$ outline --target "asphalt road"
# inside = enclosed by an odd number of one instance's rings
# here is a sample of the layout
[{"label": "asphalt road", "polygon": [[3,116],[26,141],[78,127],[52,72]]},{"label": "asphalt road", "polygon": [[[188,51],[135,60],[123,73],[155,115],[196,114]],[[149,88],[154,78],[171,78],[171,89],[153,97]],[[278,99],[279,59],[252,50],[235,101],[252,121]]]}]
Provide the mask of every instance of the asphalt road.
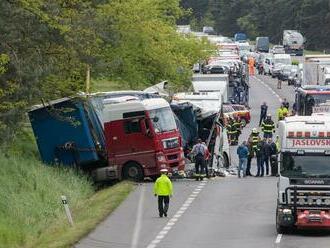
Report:
[{"label": "asphalt road", "polygon": [[[174,195],[171,202],[168,218],[158,218],[157,203],[152,193],[152,183],[145,183],[138,185],[135,191],[131,193],[121,206],[92,232],[78,243],[75,247],[79,248],[102,247],[120,248],[127,247],[138,248],[142,247],[153,248],[201,248],[243,248],[309,248],[313,247],[326,248],[330,247],[330,233],[313,233],[301,232],[282,236],[277,234],[275,228],[276,186],[277,179],[272,177],[257,178],[253,177],[238,179],[235,175],[224,178],[216,178],[201,182],[190,180],[174,181]],[[252,122],[242,131],[241,140],[246,139],[252,128],[257,126],[259,115],[260,104],[265,100],[268,104],[270,113],[275,117],[275,112],[280,103],[281,98],[286,97],[291,100],[293,99],[289,89],[272,90],[273,83],[276,87],[276,80],[260,76],[251,78],[250,104],[252,116]],[[237,164],[236,147],[232,147],[233,165]],[[253,161],[253,170],[255,170],[255,161]]]}]

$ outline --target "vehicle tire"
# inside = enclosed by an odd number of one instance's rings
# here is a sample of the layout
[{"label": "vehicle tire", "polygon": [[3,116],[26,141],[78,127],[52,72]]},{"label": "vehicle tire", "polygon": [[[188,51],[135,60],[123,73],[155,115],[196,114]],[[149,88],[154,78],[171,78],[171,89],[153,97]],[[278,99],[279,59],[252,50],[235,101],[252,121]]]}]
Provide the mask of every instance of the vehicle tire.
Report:
[{"label": "vehicle tire", "polygon": [[123,178],[129,180],[138,181],[142,181],[144,177],[143,171],[141,166],[138,163],[134,162],[129,162],[124,166],[123,171]]},{"label": "vehicle tire", "polygon": [[230,167],[229,160],[229,159],[226,153],[223,153],[223,165],[225,168],[229,168]]},{"label": "vehicle tire", "polygon": [[278,215],[277,217],[278,212],[278,208],[276,208],[276,229],[278,234],[288,234],[292,232],[293,231],[293,227],[289,227],[280,225],[278,222]]},{"label": "vehicle tire", "polygon": [[243,118],[242,117],[241,122],[243,127],[245,127],[247,125],[247,121]]}]

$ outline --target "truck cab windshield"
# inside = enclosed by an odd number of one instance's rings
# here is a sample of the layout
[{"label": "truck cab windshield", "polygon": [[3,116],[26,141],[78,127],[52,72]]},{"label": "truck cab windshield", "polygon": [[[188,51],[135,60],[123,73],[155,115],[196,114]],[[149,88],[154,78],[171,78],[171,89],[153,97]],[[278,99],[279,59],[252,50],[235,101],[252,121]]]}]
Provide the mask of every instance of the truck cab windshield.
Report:
[{"label": "truck cab windshield", "polygon": [[168,132],[169,131],[175,130],[177,128],[175,120],[173,114],[172,109],[171,111],[170,107],[164,107],[166,108],[154,109],[149,111],[150,118],[152,122],[152,124],[156,133]]},{"label": "truck cab windshield", "polygon": [[306,96],[306,114],[309,115],[310,115],[315,112],[321,112],[314,109],[317,107],[321,107],[323,103],[328,105],[328,104],[330,100],[330,94],[315,94],[313,95],[311,94]]},{"label": "truck cab windshield", "polygon": [[283,153],[282,156],[281,175],[286,177],[293,178],[317,178],[330,177],[330,156],[320,155],[321,154],[299,156],[294,154],[288,153]]}]

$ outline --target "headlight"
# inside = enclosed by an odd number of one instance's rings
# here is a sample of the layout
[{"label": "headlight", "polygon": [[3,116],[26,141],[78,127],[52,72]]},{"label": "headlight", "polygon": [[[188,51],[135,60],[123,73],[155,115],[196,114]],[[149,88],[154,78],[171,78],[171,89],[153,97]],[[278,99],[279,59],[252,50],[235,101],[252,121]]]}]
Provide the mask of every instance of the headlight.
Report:
[{"label": "headlight", "polygon": [[326,198],[328,199],[325,199],[324,203],[327,205],[330,205],[330,198]]},{"label": "headlight", "polygon": [[296,202],[300,205],[304,205],[305,203],[305,199],[303,198],[301,198]]},{"label": "headlight", "polygon": [[312,205],[313,203],[313,198],[309,197],[307,201],[309,205]]},{"label": "headlight", "polygon": [[292,214],[292,210],[290,209],[283,209],[283,214]]},{"label": "headlight", "polygon": [[318,205],[321,205],[322,203],[322,199],[320,198],[319,197],[316,201],[317,206]]},{"label": "headlight", "polygon": [[158,162],[166,162],[166,159],[164,155],[160,154],[156,156],[158,157],[157,158]]}]

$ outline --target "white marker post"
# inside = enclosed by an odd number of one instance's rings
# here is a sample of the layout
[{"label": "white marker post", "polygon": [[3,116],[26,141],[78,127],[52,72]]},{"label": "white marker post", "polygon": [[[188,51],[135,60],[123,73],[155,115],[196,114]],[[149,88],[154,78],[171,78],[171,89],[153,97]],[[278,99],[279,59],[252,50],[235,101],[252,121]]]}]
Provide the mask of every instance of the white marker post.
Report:
[{"label": "white marker post", "polygon": [[74,225],[71,213],[69,207],[66,196],[62,195],[61,197],[62,203],[64,207],[66,215],[71,226],[73,226]]}]

